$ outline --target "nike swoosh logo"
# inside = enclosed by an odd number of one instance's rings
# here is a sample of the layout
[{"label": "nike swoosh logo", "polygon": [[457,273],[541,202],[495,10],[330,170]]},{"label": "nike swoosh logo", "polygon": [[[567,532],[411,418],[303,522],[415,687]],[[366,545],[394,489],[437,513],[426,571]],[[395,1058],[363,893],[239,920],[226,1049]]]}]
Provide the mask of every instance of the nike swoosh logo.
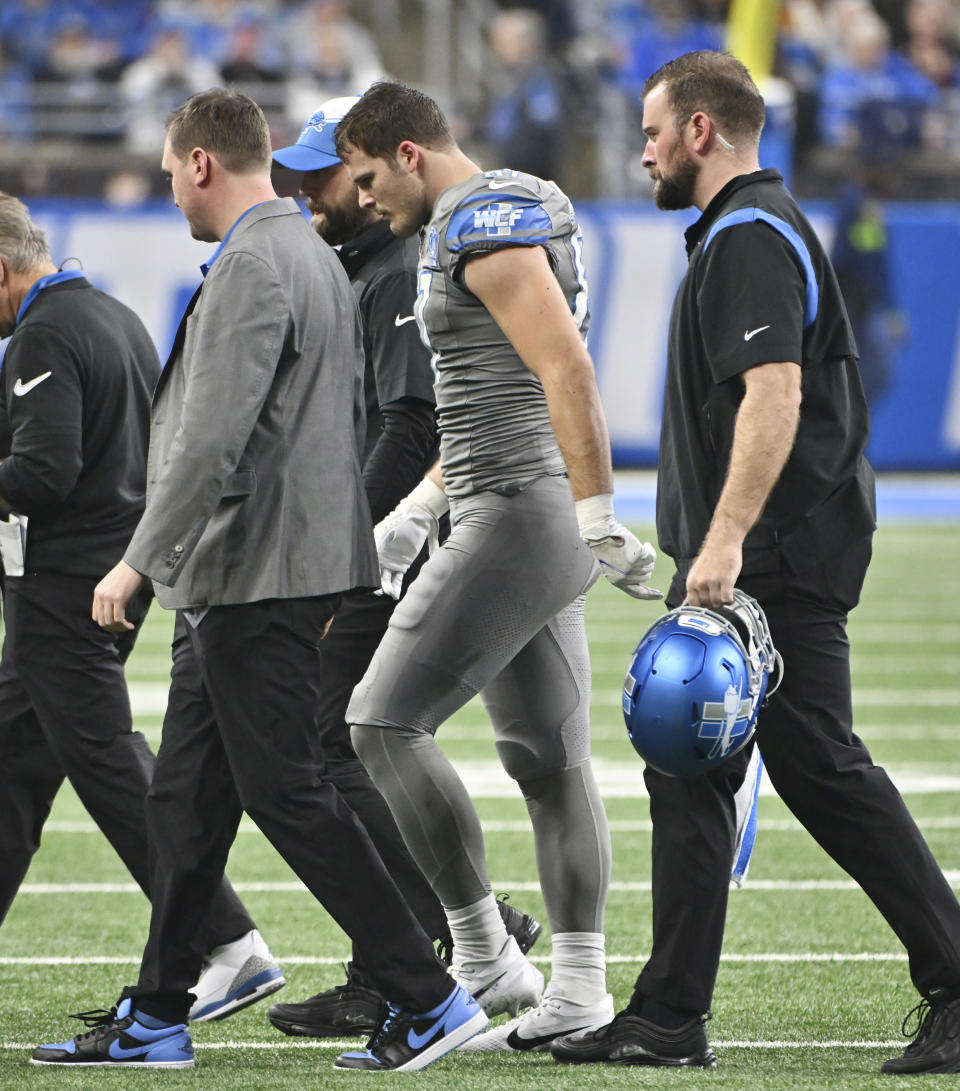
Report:
[{"label": "nike swoosh logo", "polygon": [[48,371],[25,383],[19,377],[16,381],[13,388],[14,395],[18,396],[22,396],[26,394],[49,377],[53,372]]},{"label": "nike swoosh logo", "polygon": [[506,188],[516,183],[512,180],[502,181],[498,181],[492,178],[488,183],[489,188],[496,190]]},{"label": "nike swoosh logo", "polygon": [[408,1044],[411,1049],[419,1050],[439,1034],[444,1029],[446,1011],[443,1016],[438,1020],[423,1034],[418,1034],[411,1028],[408,1033]]},{"label": "nike swoosh logo", "polygon": [[119,1040],[113,1040],[108,1047],[108,1053],[110,1057],[116,1060],[131,1060],[146,1054],[147,1044],[141,1045],[133,1049],[126,1049],[119,1045]]},{"label": "nike swoosh logo", "polygon": [[399,327],[403,325],[408,322],[415,320],[415,315],[412,314],[404,317],[400,317],[399,312],[395,317],[395,326]]},{"label": "nike swoosh logo", "polygon": [[553,1041],[558,1037],[575,1033],[589,1028],[592,1024],[587,1024],[582,1027],[565,1029],[559,1034],[555,1031],[551,1033],[531,1038],[522,1038],[516,1030],[511,1031],[506,1040],[508,1045],[514,1050],[523,1051],[534,1050]]},{"label": "nike swoosh logo", "polygon": [[743,341],[748,341],[754,337],[757,334],[770,328],[769,324],[751,330],[745,331]]}]

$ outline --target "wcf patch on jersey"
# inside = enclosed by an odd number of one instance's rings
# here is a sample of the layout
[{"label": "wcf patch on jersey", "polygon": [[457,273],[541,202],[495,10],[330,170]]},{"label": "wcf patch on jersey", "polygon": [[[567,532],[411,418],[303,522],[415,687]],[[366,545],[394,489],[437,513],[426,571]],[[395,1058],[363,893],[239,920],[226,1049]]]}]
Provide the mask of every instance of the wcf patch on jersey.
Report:
[{"label": "wcf patch on jersey", "polygon": [[469,205],[459,207],[452,215],[446,237],[448,247],[452,253],[458,253],[477,243],[486,248],[487,239],[510,238],[512,243],[531,245],[547,244],[551,234],[551,220],[539,201],[525,199],[519,196],[508,200],[497,200],[471,201]]},{"label": "wcf patch on jersey", "polygon": [[484,207],[473,210],[474,224],[475,230],[484,230],[488,236],[498,237],[511,234],[513,228],[523,217],[524,212],[523,208],[518,208],[508,202],[497,202]]}]

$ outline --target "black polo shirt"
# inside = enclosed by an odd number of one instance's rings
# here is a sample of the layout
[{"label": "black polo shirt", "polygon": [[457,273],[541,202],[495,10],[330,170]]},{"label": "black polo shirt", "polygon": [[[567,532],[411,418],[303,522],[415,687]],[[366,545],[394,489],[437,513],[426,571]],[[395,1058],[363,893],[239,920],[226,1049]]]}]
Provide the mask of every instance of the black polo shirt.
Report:
[{"label": "black polo shirt", "polygon": [[29,516],[26,563],[27,571],[99,578],[119,561],[143,512],[151,396],[161,370],[156,350],[140,319],[127,307],[80,277],[42,289],[19,320],[8,344],[0,377],[0,413],[5,413],[12,433],[9,454],[0,465],[0,493],[16,512]]},{"label": "black polo shirt", "polygon": [[802,400],[800,421],[794,447],[761,516],[745,540],[743,574],[777,571],[783,563],[797,573],[874,529],[873,473],[863,454],[868,436],[868,415],[856,361],[857,349],[836,278],[819,239],[774,170],[764,170],[730,180],[685,234],[689,264],[672,309],[658,476],[657,528],[660,547],[685,570],[700,549],[726,477],[736,417],[744,389],[741,373],[761,363],[786,361],[802,366]]},{"label": "black polo shirt", "polygon": [[387,221],[379,221],[339,249],[340,258],[354,289],[360,311],[366,362],[365,393],[367,429],[365,447],[365,461],[376,444],[383,424],[380,407],[407,398],[415,398],[434,406],[433,373],[429,366],[429,354],[422,342],[413,309],[417,293],[417,265],[419,242],[417,235],[402,239],[393,234]]}]

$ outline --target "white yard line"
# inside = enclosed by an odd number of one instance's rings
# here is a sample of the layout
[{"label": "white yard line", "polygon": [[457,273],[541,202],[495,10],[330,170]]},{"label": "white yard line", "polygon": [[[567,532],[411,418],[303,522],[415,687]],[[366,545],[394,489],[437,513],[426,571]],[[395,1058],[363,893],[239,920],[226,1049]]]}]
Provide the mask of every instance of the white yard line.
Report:
[{"label": "white yard line", "polygon": [[[100,835],[99,829],[91,819],[73,821],[65,820],[49,820],[44,827],[44,836],[55,834]],[[490,820],[484,819],[482,823],[485,834],[532,834],[532,829],[528,819],[508,820]],[[762,833],[787,833],[808,835],[799,822],[793,818],[758,820],[758,831]],[[925,831],[953,830],[960,829],[960,817],[924,817],[913,814],[917,824]],[[608,825],[612,833],[652,833],[652,823],[648,820],[609,820]],[[238,830],[238,835],[261,834],[258,829],[249,819],[244,819]]]},{"label": "white yard line", "polygon": [[[903,1050],[904,1039],[885,1041],[858,1040],[854,1041],[828,1040],[824,1041],[806,1041],[784,1040],[780,1041],[710,1040],[712,1048],[758,1050],[806,1049],[876,1049]],[[292,1039],[287,1037],[273,1041],[262,1041],[258,1042],[239,1040],[212,1042],[196,1039],[194,1045],[199,1052],[218,1050],[237,1051],[256,1050],[265,1051],[298,1049],[305,1050],[341,1050],[356,1047],[358,1039],[328,1039],[316,1040]],[[36,1043],[0,1042],[0,1050],[20,1051],[36,1049]]]},{"label": "white yard line", "polygon": [[[773,952],[734,954],[722,954],[720,962],[734,964],[837,963],[902,963],[907,961],[906,953],[824,952],[813,953]],[[18,956],[0,957],[0,965],[11,966],[137,965],[140,961],[140,955],[125,956]],[[349,960],[349,954],[338,956],[282,955],[276,957],[286,966],[339,966]],[[624,955],[608,954],[606,959],[607,965],[643,963],[649,957],[647,952]],[[549,955],[531,954],[530,961],[548,965],[551,960]]]},{"label": "white yard line", "polygon": [[[960,689],[940,686],[934,688],[906,689],[854,687],[853,698],[855,707],[869,708],[890,706],[897,707],[960,707]],[[164,683],[133,682],[128,685],[134,716],[162,716],[166,707],[168,685]],[[620,706],[620,692],[602,693],[594,693],[591,704],[597,708]],[[605,642],[599,638],[593,641],[598,647]],[[629,657],[626,652],[623,657],[625,667]],[[950,677],[950,681],[955,681],[955,669]],[[960,643],[960,627],[956,638]]]},{"label": "white yard line", "polygon": [[[483,760],[455,760],[454,763],[472,797],[478,799],[521,798],[519,788],[508,776],[497,759]],[[915,762],[911,767],[885,764],[885,770],[903,794],[923,794],[949,792],[960,793],[960,761],[955,772],[945,771],[933,773],[928,770],[942,767],[942,763]],[[592,765],[601,794],[605,799],[646,797],[641,762],[612,760],[594,757]],[[761,786],[761,795],[772,796],[776,794],[768,778],[764,777]],[[51,831],[57,828],[51,824],[44,828]]]},{"label": "white yard line", "polygon": [[[738,893],[759,892],[860,891],[859,885],[852,880],[837,879],[765,880],[748,879]],[[44,896],[82,893],[103,894],[142,894],[136,883],[89,883],[23,883],[18,894]],[[306,894],[307,888],[298,881],[273,882],[265,881],[245,882],[236,880],[233,884],[234,889],[243,893]],[[651,881],[613,881],[608,889],[615,893],[642,893],[651,891]],[[541,890],[538,881],[496,880],[492,885],[497,889],[535,892]],[[960,887],[960,871],[944,871],[951,886]]]}]

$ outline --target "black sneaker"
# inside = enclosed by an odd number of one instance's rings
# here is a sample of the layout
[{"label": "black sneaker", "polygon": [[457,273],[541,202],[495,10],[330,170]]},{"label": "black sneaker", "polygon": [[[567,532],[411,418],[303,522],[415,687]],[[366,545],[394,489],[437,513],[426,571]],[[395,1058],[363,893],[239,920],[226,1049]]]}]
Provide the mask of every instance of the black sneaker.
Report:
[{"label": "black sneaker", "polygon": [[272,1024],[287,1035],[313,1037],[363,1036],[373,1034],[381,1024],[387,1012],[387,1006],[380,994],[366,983],[361,974],[350,963],[345,967],[347,974],[346,983],[315,995],[301,1003],[271,1005],[267,1016]]},{"label": "black sneaker", "polygon": [[[275,1004],[269,1009],[268,1018],[273,1025],[287,1035],[313,1037],[363,1036],[373,1034],[383,1021],[387,1008],[386,1002],[352,965],[347,964],[347,983],[314,995],[301,1003]],[[508,904],[509,894],[500,894],[496,901],[509,936],[513,935],[522,953],[529,951],[542,932],[542,925],[533,917],[523,913]],[[448,967],[452,960],[453,944],[448,935],[439,941],[436,953]]]},{"label": "black sneaker", "polygon": [[[960,1073],[960,997],[940,1002],[923,1000],[907,1014],[902,1025],[902,1034],[915,1039],[906,1048],[902,1056],[885,1061],[881,1067],[881,1072],[888,1074],[943,1073]],[[907,1030],[911,1017],[915,1017],[915,1030]]]},{"label": "black sneaker", "polygon": [[78,1035],[69,1041],[38,1046],[32,1053],[32,1064],[144,1068],[193,1068],[195,1063],[191,1039],[186,1024],[165,1024],[157,1028],[150,1028],[139,1022],[132,1008],[132,1001],[126,997],[116,1008],[80,1013],[74,1017],[93,1029]]},{"label": "black sneaker", "polygon": [[508,904],[510,894],[504,893],[497,896],[497,904],[508,935],[514,937],[521,952],[526,955],[536,942],[542,931],[542,925],[532,916],[525,914]]},{"label": "black sneaker", "polygon": [[463,987],[455,986],[452,992],[442,1003],[425,1013],[406,1013],[389,1006],[386,1017],[363,1051],[342,1053],[334,1062],[334,1068],[367,1071],[415,1071],[426,1067],[457,1048],[487,1026],[489,1020],[475,999]]},{"label": "black sneaker", "polygon": [[608,1024],[595,1030],[579,1032],[556,1039],[551,1043],[550,1052],[557,1061],[567,1063],[605,1063],[619,1065],[645,1065],[671,1067],[694,1066],[709,1068],[717,1067],[716,1057],[708,1042],[703,1018],[693,1019],[676,1029],[665,1028],[623,1010]]}]

